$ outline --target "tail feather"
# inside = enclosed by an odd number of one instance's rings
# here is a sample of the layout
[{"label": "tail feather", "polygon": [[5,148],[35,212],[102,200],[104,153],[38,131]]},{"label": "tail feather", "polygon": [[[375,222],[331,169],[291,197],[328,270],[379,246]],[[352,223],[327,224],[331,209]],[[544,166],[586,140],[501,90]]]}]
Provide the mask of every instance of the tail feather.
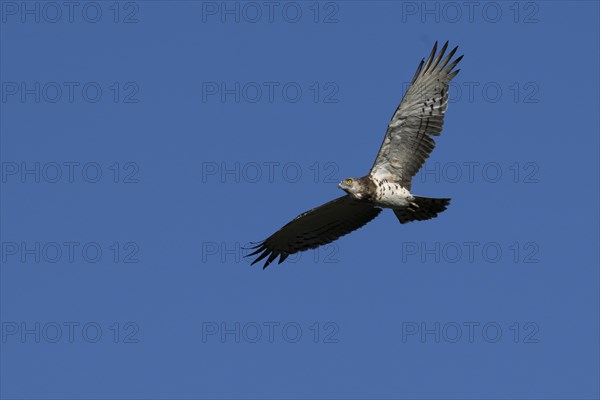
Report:
[{"label": "tail feather", "polygon": [[432,198],[413,196],[413,199],[408,207],[398,208],[393,210],[400,223],[404,224],[416,220],[426,220],[434,218],[446,209],[449,204],[451,199],[447,198]]}]

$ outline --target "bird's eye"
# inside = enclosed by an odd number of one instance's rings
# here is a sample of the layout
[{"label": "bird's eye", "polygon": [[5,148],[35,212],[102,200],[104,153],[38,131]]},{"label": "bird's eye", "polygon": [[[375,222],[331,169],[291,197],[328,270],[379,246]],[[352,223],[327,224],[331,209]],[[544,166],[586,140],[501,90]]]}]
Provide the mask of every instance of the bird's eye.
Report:
[{"label": "bird's eye", "polygon": [[352,184],[352,179],[347,179],[346,182],[349,186],[350,185]]}]

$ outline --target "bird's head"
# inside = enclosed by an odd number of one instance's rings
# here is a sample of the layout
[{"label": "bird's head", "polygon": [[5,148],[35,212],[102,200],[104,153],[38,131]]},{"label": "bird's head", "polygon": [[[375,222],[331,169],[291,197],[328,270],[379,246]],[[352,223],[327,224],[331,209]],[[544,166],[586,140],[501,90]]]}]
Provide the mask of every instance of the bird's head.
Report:
[{"label": "bird's head", "polygon": [[347,178],[339,182],[338,187],[354,197],[358,199],[362,199],[362,184],[360,179],[354,178]]}]

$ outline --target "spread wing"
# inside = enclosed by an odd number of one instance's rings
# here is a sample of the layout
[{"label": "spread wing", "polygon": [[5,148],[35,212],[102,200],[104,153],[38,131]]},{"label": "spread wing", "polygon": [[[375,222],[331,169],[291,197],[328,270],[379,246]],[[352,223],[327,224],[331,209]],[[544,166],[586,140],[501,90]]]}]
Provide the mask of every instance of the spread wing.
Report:
[{"label": "spread wing", "polygon": [[405,187],[410,188],[412,178],[419,170],[436,145],[432,136],[437,136],[441,133],[448,101],[448,90],[450,81],[457,75],[460,70],[453,70],[463,56],[457,58],[449,64],[458,47],[455,47],[444,59],[443,57],[448,45],[447,41],[436,56],[437,46],[436,42],[426,63],[422,59],[409,87],[388,126],[383,142],[371,171],[371,175],[380,179],[384,178],[401,183]]},{"label": "spread wing", "polygon": [[382,209],[374,207],[370,204],[358,201],[347,195],[331,201],[299,215],[268,238],[252,247],[256,251],[246,256],[252,256],[262,253],[251,263],[254,264],[268,256],[263,268],[267,267],[276,257],[280,256],[279,263],[283,262],[290,254],[318,247],[336,240],[340,237],[349,233],[363,226],[372,220],[380,213]]}]

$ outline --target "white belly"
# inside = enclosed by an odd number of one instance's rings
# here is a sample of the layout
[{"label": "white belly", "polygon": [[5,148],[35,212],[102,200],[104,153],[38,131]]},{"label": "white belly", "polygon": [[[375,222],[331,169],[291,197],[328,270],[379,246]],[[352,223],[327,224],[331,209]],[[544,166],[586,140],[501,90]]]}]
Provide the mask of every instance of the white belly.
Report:
[{"label": "white belly", "polygon": [[408,190],[396,183],[387,182],[386,180],[383,180],[375,183],[377,190],[374,202],[377,206],[388,208],[394,208],[407,207],[409,204],[412,196]]}]

